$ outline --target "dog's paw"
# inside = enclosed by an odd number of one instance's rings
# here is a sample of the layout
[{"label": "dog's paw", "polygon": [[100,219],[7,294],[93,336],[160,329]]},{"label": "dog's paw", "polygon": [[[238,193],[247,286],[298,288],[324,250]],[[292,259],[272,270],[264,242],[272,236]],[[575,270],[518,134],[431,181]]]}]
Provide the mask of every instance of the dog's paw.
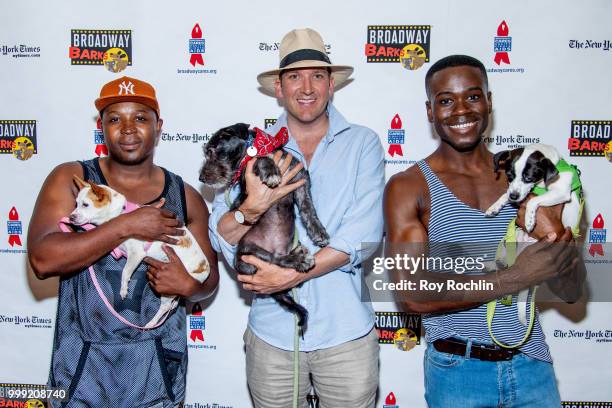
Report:
[{"label": "dog's paw", "polygon": [[249,275],[253,275],[257,272],[257,268],[254,266],[245,262],[240,261],[236,266],[236,271],[241,274]]},{"label": "dog's paw", "polygon": [[270,188],[275,188],[280,184],[281,180],[281,176],[276,174],[272,174],[262,180],[263,183]]},{"label": "dog's paw", "polygon": [[494,205],[490,206],[485,212],[485,216],[487,217],[491,217],[495,216],[500,212],[501,208],[498,207],[500,206]]},{"label": "dog's paw", "polygon": [[531,232],[535,226],[536,220],[536,211],[527,209],[525,213],[525,229],[527,232]]},{"label": "dog's paw", "polygon": [[307,272],[315,266],[315,260],[313,255],[309,253],[306,253],[302,259],[298,262],[296,263],[295,267],[294,267],[296,271],[303,273]]},{"label": "dog's paw", "polygon": [[320,247],[325,247],[329,244],[329,240],[330,238],[326,231],[323,231],[314,235],[312,238],[312,242],[316,245]]},{"label": "dog's paw", "polygon": [[120,291],[120,295],[121,299],[126,299],[126,298],[128,294],[128,286],[127,284],[125,285],[122,284]]}]

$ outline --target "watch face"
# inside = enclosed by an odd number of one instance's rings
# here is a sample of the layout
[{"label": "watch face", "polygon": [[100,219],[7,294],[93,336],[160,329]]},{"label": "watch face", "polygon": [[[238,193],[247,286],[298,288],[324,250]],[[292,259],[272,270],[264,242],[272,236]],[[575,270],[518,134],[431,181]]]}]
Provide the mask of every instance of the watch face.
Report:
[{"label": "watch face", "polygon": [[236,221],[240,224],[244,224],[245,218],[244,219],[244,215],[241,211],[237,210],[234,213],[234,217]]}]

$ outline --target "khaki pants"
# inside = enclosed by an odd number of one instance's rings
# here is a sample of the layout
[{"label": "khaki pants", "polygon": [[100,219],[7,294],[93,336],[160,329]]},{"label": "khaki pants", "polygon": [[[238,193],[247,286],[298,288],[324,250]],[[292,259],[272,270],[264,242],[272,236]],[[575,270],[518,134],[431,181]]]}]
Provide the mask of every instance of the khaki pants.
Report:
[{"label": "khaki pants", "polygon": [[[320,408],[369,408],[374,406],[379,376],[379,346],[376,331],[372,330],[368,335],[331,348],[299,353],[299,408],[307,407],[306,397],[312,386],[319,398]],[[276,348],[261,340],[247,328],[244,337],[246,348],[246,363],[247,379],[255,408],[291,408],[292,404],[294,371],[293,364],[293,352]]]}]

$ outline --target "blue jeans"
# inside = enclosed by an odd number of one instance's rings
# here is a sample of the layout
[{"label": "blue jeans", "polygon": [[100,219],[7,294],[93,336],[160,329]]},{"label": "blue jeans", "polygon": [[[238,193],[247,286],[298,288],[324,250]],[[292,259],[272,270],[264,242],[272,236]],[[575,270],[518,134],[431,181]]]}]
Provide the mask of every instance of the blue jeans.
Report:
[{"label": "blue jeans", "polygon": [[560,408],[561,404],[553,367],[550,363],[534,359],[522,353],[514,356],[511,360],[495,362],[486,361],[440,352],[428,343],[424,361],[425,385],[425,398],[430,408]]}]

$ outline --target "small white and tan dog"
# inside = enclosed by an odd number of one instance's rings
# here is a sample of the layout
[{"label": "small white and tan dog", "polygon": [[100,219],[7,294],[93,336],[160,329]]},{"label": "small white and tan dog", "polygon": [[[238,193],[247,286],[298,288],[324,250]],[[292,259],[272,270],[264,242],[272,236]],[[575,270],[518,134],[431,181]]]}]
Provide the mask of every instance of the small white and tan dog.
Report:
[{"label": "small white and tan dog", "polygon": [[[180,228],[185,231],[185,235],[173,237],[179,242],[175,245],[166,244],[159,241],[149,242],[131,238],[123,242],[118,248],[121,254],[126,257],[126,263],[122,271],[120,295],[123,300],[128,295],[128,284],[134,271],[146,256],[162,261],[167,262],[168,258],[162,249],[162,245],[169,245],[175,252],[182,262],[190,276],[200,282],[206,280],[210,271],[210,265],[203,251],[190,231],[186,227]],[[98,185],[90,181],[86,182],[75,175],[74,180],[80,190],[76,199],[76,207],[69,217],[69,223],[81,226],[87,224],[100,225],[122,214],[130,204],[123,195],[105,185]],[[143,328],[154,328],[173,309],[177,306],[178,300],[176,296],[162,296],[159,311]]]}]

